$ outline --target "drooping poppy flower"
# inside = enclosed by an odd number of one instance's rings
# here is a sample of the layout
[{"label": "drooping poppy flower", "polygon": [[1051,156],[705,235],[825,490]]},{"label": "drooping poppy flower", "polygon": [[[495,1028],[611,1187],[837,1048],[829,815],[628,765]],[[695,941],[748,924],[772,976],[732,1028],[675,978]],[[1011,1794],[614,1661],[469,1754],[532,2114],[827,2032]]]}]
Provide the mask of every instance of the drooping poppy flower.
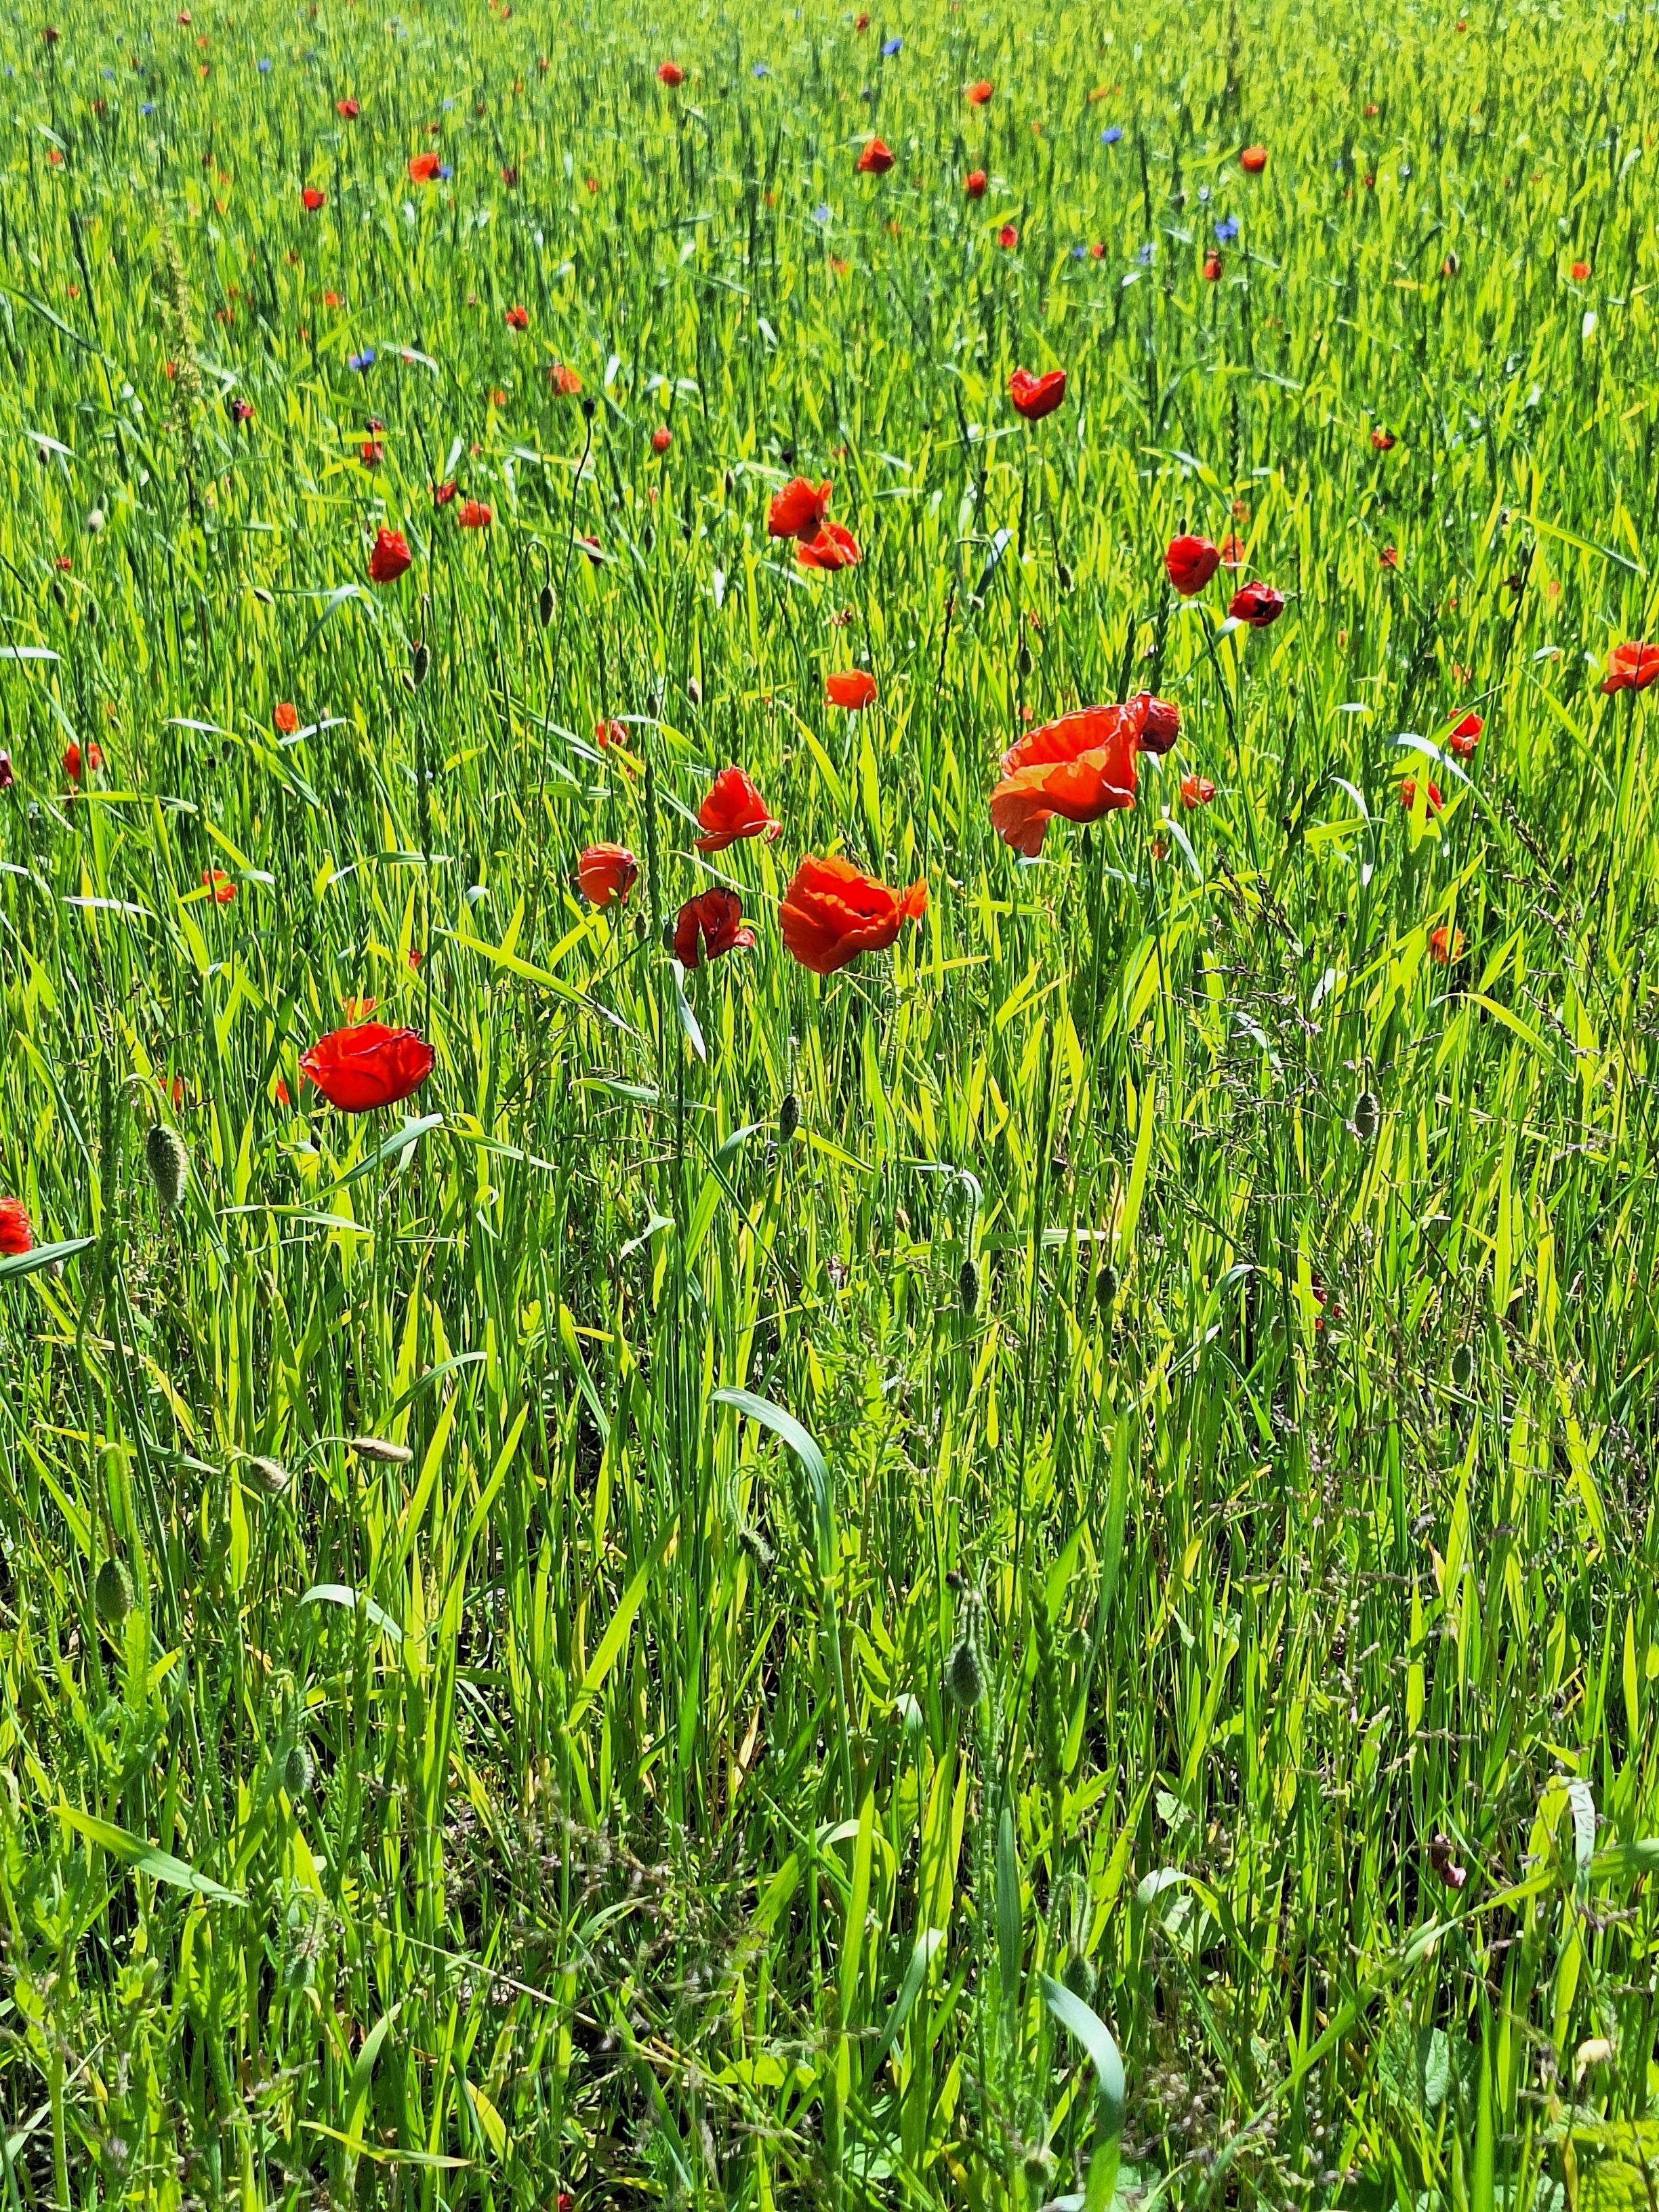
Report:
[{"label": "drooping poppy flower", "polygon": [[795,538],[805,543],[815,538],[822,528],[831,495],[831,484],[826,480],[815,488],[808,480],[798,476],[791,479],[772,499],[768,507],[767,526],[769,535],[774,538]]},{"label": "drooping poppy flower", "polygon": [[596,908],[605,908],[615,900],[625,901],[633,889],[639,872],[639,864],[632,851],[615,843],[599,843],[585,848],[578,858],[577,881],[581,892]]},{"label": "drooping poppy flower", "polygon": [[594,732],[595,743],[602,751],[613,744],[626,746],[628,730],[621,721],[612,719],[601,718],[596,724]]},{"label": "drooping poppy flower", "polygon": [[1437,1832],[1431,1839],[1428,1854],[1431,1867],[1445,1887],[1455,1892],[1462,1892],[1467,1882],[1467,1868],[1455,1861],[1451,1840],[1443,1833]]},{"label": "drooping poppy flower", "polygon": [[582,382],[578,374],[563,363],[554,363],[550,367],[548,374],[554,390],[558,396],[569,397],[579,395],[582,389]]},{"label": "drooping poppy flower", "polygon": [[828,703],[851,712],[859,711],[872,703],[878,695],[875,679],[865,670],[833,672],[826,679],[825,690]]},{"label": "drooping poppy flower", "polygon": [[528,310],[523,305],[516,304],[511,306],[506,310],[505,321],[507,327],[516,331],[522,331],[527,330],[529,324]]},{"label": "drooping poppy flower", "polygon": [[14,1197],[0,1196],[0,1256],[19,1257],[33,1249],[34,1239],[29,1216],[22,1201]]},{"label": "drooping poppy flower", "polygon": [[104,757],[100,749],[94,740],[83,750],[77,742],[71,740],[64,749],[62,763],[66,776],[70,781],[80,782],[83,772],[96,774],[104,767]]},{"label": "drooping poppy flower", "polygon": [[459,495],[459,485],[454,479],[447,479],[433,487],[433,497],[434,505],[441,507],[453,502]]},{"label": "drooping poppy flower", "polygon": [[1659,678],[1659,646],[1636,641],[1620,644],[1609,655],[1607,673],[1600,689],[1606,696],[1628,690],[1641,692]]},{"label": "drooping poppy flower", "polygon": [[866,951],[880,951],[894,944],[906,920],[920,921],[927,912],[927,886],[922,878],[898,894],[840,858],[808,857],[800,862],[780,905],[780,926],[786,948],[798,963],[822,977],[840,969]]},{"label": "drooping poppy flower", "polygon": [[301,197],[302,207],[307,212],[316,213],[325,205],[325,194],[321,189],[312,186],[307,186],[302,189]]},{"label": "drooping poppy flower", "polygon": [[1048,821],[1055,815],[1081,823],[1094,822],[1109,811],[1133,807],[1137,787],[1136,754],[1146,721],[1131,703],[1078,709],[1025,734],[1001,757],[1001,780],[990,795],[989,810],[994,830],[1012,848],[1030,859],[1041,851]]},{"label": "drooping poppy flower", "polygon": [[358,1113],[401,1103],[414,1094],[430,1075],[435,1061],[434,1048],[412,1029],[393,1029],[374,1021],[331,1032],[300,1055],[300,1073],[331,1104],[345,1112]]},{"label": "drooping poppy flower", "polygon": [[1201,591],[1212,577],[1220,563],[1220,550],[1207,538],[1192,535],[1181,535],[1172,540],[1165,550],[1165,567],[1173,586],[1184,597],[1191,597]]},{"label": "drooping poppy flower", "polygon": [[653,452],[659,455],[665,454],[672,445],[672,432],[666,425],[659,425],[652,432],[651,443]]},{"label": "drooping poppy flower", "polygon": [[1431,933],[1429,942],[1431,958],[1438,964],[1448,965],[1462,957],[1466,942],[1464,933],[1461,929],[1441,925]]},{"label": "drooping poppy flower", "polygon": [[978,107],[986,105],[993,96],[994,87],[990,82],[979,81],[964,87],[964,97],[969,105]]},{"label": "drooping poppy flower", "polygon": [[695,840],[698,850],[706,854],[720,852],[738,841],[762,835],[775,839],[783,824],[771,817],[757,787],[744,769],[732,765],[719,772],[696,817],[704,834]]},{"label": "drooping poppy flower", "polygon": [[686,899],[677,917],[673,934],[673,951],[681,965],[689,970],[735,950],[751,948],[757,943],[753,929],[741,921],[741,901],[736,893],[723,887],[715,887]]},{"label": "drooping poppy flower", "polygon": [[1376,428],[1370,432],[1370,444],[1375,450],[1385,453],[1393,449],[1396,442],[1395,435],[1384,428]]},{"label": "drooping poppy flower", "polygon": [[[1402,807],[1408,812],[1413,808],[1417,793],[1416,777],[1408,775],[1403,779],[1400,787],[1400,799]],[[1426,813],[1431,816],[1439,814],[1443,804],[1443,796],[1438,787],[1431,780],[1426,785]]]},{"label": "drooping poppy flower", "polygon": [[1397,570],[1399,561],[1398,549],[1389,543],[1382,548],[1379,556],[1379,564],[1385,570]]},{"label": "drooping poppy flower", "polygon": [[208,890],[214,902],[222,905],[231,903],[236,895],[236,888],[233,880],[225,871],[207,867],[200,872],[203,887]]},{"label": "drooping poppy flower", "polygon": [[1240,155],[1240,166],[1246,173],[1251,174],[1260,173],[1265,167],[1267,161],[1267,151],[1265,147],[1258,144],[1246,147]]},{"label": "drooping poppy flower", "polygon": [[1202,265],[1201,275],[1206,282],[1214,283],[1220,279],[1224,272],[1222,261],[1218,253],[1212,251],[1206,254]]},{"label": "drooping poppy flower", "polygon": [[410,181],[418,184],[427,184],[437,179],[443,165],[437,152],[426,151],[411,157],[407,165],[408,173]]},{"label": "drooping poppy flower", "polygon": [[970,199],[981,199],[987,191],[988,180],[987,173],[984,170],[975,170],[969,173],[964,181],[964,191]]},{"label": "drooping poppy flower", "polygon": [[996,242],[1000,248],[1005,251],[1012,251],[1018,248],[1019,235],[1017,227],[1012,223],[1006,223],[998,231]]},{"label": "drooping poppy flower", "polygon": [[1482,717],[1472,711],[1464,715],[1449,733],[1448,744],[1454,755],[1462,759],[1468,759],[1474,756],[1484,728]]},{"label": "drooping poppy flower", "polygon": [[381,586],[394,582],[406,572],[412,563],[412,557],[406,540],[402,533],[381,525],[369,557],[369,575],[372,582]]},{"label": "drooping poppy flower", "polygon": [[1219,549],[1220,566],[1231,572],[1235,572],[1245,566],[1246,552],[1243,545],[1236,535],[1231,535],[1223,541]]},{"label": "drooping poppy flower", "polygon": [[1230,617],[1256,629],[1265,629],[1275,622],[1283,611],[1285,602],[1283,592],[1257,581],[1243,585],[1235,594],[1229,607]]},{"label": "drooping poppy flower", "polygon": [[346,97],[336,101],[336,112],[343,120],[356,120],[361,112],[360,103],[355,97]]},{"label": "drooping poppy flower", "polygon": [[1144,691],[1133,696],[1127,704],[1127,710],[1134,720],[1136,749],[1164,757],[1173,747],[1180,733],[1180,711],[1174,703]]},{"label": "drooping poppy flower", "polygon": [[666,60],[659,65],[656,73],[659,82],[671,88],[678,88],[684,82],[684,72],[682,67],[672,60]]},{"label": "drooping poppy flower", "polygon": [[858,173],[879,175],[887,173],[894,166],[896,158],[892,152],[878,136],[867,142],[860,154],[856,166]]},{"label": "drooping poppy flower", "polygon": [[832,520],[826,520],[815,537],[798,545],[797,557],[799,566],[830,574],[859,563],[862,557],[860,549],[850,532]]},{"label": "drooping poppy flower", "polygon": [[1217,795],[1217,787],[1210,781],[1194,773],[1189,773],[1182,778],[1179,787],[1181,799],[1184,807],[1192,810],[1208,805]]},{"label": "drooping poppy flower", "polygon": [[458,519],[460,528],[470,530],[482,530],[489,528],[493,522],[493,511],[488,504],[473,500],[468,500],[460,507]]},{"label": "drooping poppy flower", "polygon": [[1036,376],[1020,368],[1011,375],[1009,397],[1016,412],[1027,421],[1038,421],[1055,410],[1064,401],[1067,373],[1058,369]]}]

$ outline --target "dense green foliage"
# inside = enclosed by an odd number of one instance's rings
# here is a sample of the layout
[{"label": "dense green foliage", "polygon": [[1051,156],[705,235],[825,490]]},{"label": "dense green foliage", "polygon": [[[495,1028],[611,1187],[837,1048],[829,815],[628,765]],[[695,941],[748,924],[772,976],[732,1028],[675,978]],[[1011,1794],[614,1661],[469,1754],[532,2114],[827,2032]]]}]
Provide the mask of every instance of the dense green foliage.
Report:
[{"label": "dense green foliage", "polygon": [[[187,15],[90,9],[4,29],[0,392],[0,1180],[48,1248],[0,1266],[0,2191],[13,2210],[58,2203],[1006,2207],[1074,2202],[1638,2206],[1652,2201],[1659,1532],[1653,1527],[1655,693],[1601,693],[1607,653],[1656,620],[1655,15],[1596,7],[928,7],[869,23],[835,9],[413,8],[201,0]],[[1181,707],[1176,750],[1142,763],[1139,805],[1017,860],[987,818],[997,757],[1030,720],[1147,686]],[[784,951],[775,902],[801,854],[838,851],[931,902],[895,947],[821,981]],[[348,1118],[301,1084],[297,1054],[362,998],[432,1040],[437,1067],[408,1105]],[[1161,559],[1179,529],[1227,537],[1289,605],[1261,633],[1226,626],[1224,579],[1180,602]],[[765,532],[768,498],[796,470],[829,479],[862,565],[815,576]],[[711,882],[737,885],[759,942],[682,975],[660,925]],[[754,775],[783,832],[699,857],[695,811],[726,762]],[[632,901],[590,910],[571,878],[592,839],[640,854]],[[1006,396],[1013,368],[1068,370],[1064,407],[1028,425]],[[366,549],[382,520],[408,535],[412,570],[374,589]],[[824,703],[825,674],[864,665],[881,696],[857,716]]]}]

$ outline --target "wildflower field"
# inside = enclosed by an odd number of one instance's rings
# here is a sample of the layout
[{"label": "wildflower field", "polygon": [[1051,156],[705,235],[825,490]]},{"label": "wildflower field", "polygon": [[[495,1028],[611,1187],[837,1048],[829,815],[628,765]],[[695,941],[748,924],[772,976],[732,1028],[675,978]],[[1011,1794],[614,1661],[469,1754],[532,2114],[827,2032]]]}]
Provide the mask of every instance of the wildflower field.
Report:
[{"label": "wildflower field", "polygon": [[7,2212],[94,2206],[1275,2208],[1638,2212],[1659,2188],[1659,1534],[1654,1526],[1659,742],[1658,17],[1634,4],[1012,6],[584,6],[74,5],[0,35],[0,2189]]}]

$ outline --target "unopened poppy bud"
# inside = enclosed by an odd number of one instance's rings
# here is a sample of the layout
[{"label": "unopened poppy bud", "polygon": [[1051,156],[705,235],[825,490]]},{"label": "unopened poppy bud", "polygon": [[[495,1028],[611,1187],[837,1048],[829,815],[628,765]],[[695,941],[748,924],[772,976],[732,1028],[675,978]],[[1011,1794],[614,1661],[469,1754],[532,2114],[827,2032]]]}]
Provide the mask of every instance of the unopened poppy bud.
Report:
[{"label": "unopened poppy bud", "polygon": [[1030,674],[1032,665],[1032,658],[1028,646],[1022,642],[1018,649],[1018,662],[1019,672],[1023,674]]},{"label": "unopened poppy bud", "polygon": [[539,625],[544,629],[549,627],[552,620],[555,601],[551,584],[544,582],[538,595],[537,611]]},{"label": "unopened poppy bud", "polygon": [[953,1647],[947,1660],[945,1670],[945,1687],[952,1700],[964,1711],[971,1711],[980,1704],[985,1693],[983,1674],[978,1658],[969,1640],[965,1637]]},{"label": "unopened poppy bud", "polygon": [[429,649],[425,642],[416,641],[412,647],[410,672],[412,684],[417,688],[424,682],[429,669]]},{"label": "unopened poppy bud", "polygon": [[121,1627],[132,1609],[133,1597],[131,1581],[124,1563],[112,1555],[103,1560],[95,1577],[94,1593],[95,1608],[100,1620],[111,1629]]},{"label": "unopened poppy bud", "polygon": [[415,1455],[409,1447],[390,1440],[371,1436],[360,1436],[351,1439],[351,1448],[362,1460],[379,1464],[402,1466],[411,1463]]},{"label": "unopened poppy bud", "polygon": [[246,1464],[255,1486],[267,1497],[278,1498],[287,1490],[291,1479],[289,1472],[282,1462],[266,1455],[249,1455]]},{"label": "unopened poppy bud", "polygon": [[1353,1134],[1359,1143],[1368,1145],[1375,1140],[1381,1127],[1381,1103],[1373,1092],[1367,1091],[1359,1094],[1354,1104],[1352,1126]]},{"label": "unopened poppy bud", "polygon": [[187,1148],[177,1131],[159,1121],[151,1126],[145,1136],[143,1156],[164,1213],[173,1213],[182,1201],[188,1175],[189,1159]]},{"label": "unopened poppy bud", "polygon": [[297,1742],[290,1747],[284,1762],[283,1778],[283,1789],[291,1801],[296,1801],[309,1793],[314,1777],[314,1764],[308,1748],[305,1744]]},{"label": "unopened poppy bud", "polygon": [[787,1142],[792,1139],[799,1128],[800,1117],[799,1097],[793,1090],[785,1094],[780,1109],[779,1125],[780,1141]]},{"label": "unopened poppy bud", "polygon": [[1062,592],[1070,592],[1073,585],[1073,575],[1071,568],[1065,562],[1057,563],[1056,573],[1057,580]]},{"label": "unopened poppy bud", "polygon": [[1091,1961],[1081,1953],[1073,1952],[1066,1958],[1060,1978],[1066,1989],[1085,2003],[1092,2005],[1097,1986],[1097,1976]]},{"label": "unopened poppy bud", "polygon": [[580,404],[585,420],[591,422],[596,411],[596,403],[591,395],[584,396]]},{"label": "unopened poppy bud", "polygon": [[1028,2185],[1047,2193],[1046,2185],[1054,2172],[1054,2160],[1052,2153],[1045,2145],[1032,2145],[1025,2150],[1022,2161],[1023,2176]]},{"label": "unopened poppy bud", "polygon": [[1103,1310],[1109,1310],[1115,1299],[1118,1285],[1116,1269],[1109,1262],[1102,1265],[1096,1276],[1095,1292],[1097,1302]]},{"label": "unopened poppy bud", "polygon": [[702,690],[699,679],[694,676],[688,679],[686,688],[688,696],[693,703],[698,705],[702,704]]},{"label": "unopened poppy bud", "polygon": [[1450,1360],[1450,1375],[1454,1386],[1461,1392],[1468,1389],[1473,1379],[1474,1368],[1474,1347],[1468,1342],[1462,1342],[1454,1348]]},{"label": "unopened poppy bud", "polygon": [[963,1261],[959,1274],[958,1285],[959,1307],[964,1316],[971,1318],[977,1311],[981,1293],[981,1273],[976,1261],[970,1256]]}]

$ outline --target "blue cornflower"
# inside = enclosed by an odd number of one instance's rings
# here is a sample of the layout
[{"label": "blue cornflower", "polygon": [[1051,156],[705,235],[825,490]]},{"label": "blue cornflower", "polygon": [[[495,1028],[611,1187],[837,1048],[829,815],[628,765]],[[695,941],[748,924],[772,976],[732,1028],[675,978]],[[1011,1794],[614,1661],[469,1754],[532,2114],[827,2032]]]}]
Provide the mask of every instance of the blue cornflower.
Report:
[{"label": "blue cornflower", "polygon": [[152,115],[155,112],[155,104],[152,102],[145,102],[141,104],[141,113],[147,117]]},{"label": "blue cornflower", "polygon": [[769,76],[771,73],[769,65],[763,61],[757,61],[753,65],[751,73],[756,79],[763,79]]},{"label": "blue cornflower", "polygon": [[348,356],[346,364],[348,369],[360,373],[367,371],[373,364],[376,357],[374,349],[371,347],[364,349],[361,353]]},{"label": "blue cornflower", "polygon": [[441,164],[437,173],[440,179],[447,181],[452,179],[453,174],[453,166],[446,162]]},{"label": "blue cornflower", "polygon": [[266,58],[261,58],[257,64],[260,74],[270,74],[273,65],[271,60]]},{"label": "blue cornflower", "polygon": [[1155,258],[1155,245],[1149,241],[1142,246],[1138,251],[1137,258],[1141,266],[1152,266]]},{"label": "blue cornflower", "polygon": [[1239,235],[1240,224],[1236,217],[1229,216],[1213,225],[1214,234],[1218,243],[1224,245],[1231,242]]},{"label": "blue cornflower", "polygon": [[1101,134],[1101,142],[1109,146],[1120,143],[1124,134],[1121,126],[1115,125],[1111,125],[1103,129]]},{"label": "blue cornflower", "polygon": [[880,50],[883,58],[890,58],[895,57],[901,50],[902,43],[902,38],[895,35],[883,44]]},{"label": "blue cornflower", "polygon": [[1079,244],[1073,246],[1072,250],[1072,257],[1079,259],[1087,258],[1088,252],[1088,246],[1084,244]]},{"label": "blue cornflower", "polygon": [[813,210],[812,220],[821,225],[828,225],[831,220],[831,211],[827,204],[821,204]]}]

